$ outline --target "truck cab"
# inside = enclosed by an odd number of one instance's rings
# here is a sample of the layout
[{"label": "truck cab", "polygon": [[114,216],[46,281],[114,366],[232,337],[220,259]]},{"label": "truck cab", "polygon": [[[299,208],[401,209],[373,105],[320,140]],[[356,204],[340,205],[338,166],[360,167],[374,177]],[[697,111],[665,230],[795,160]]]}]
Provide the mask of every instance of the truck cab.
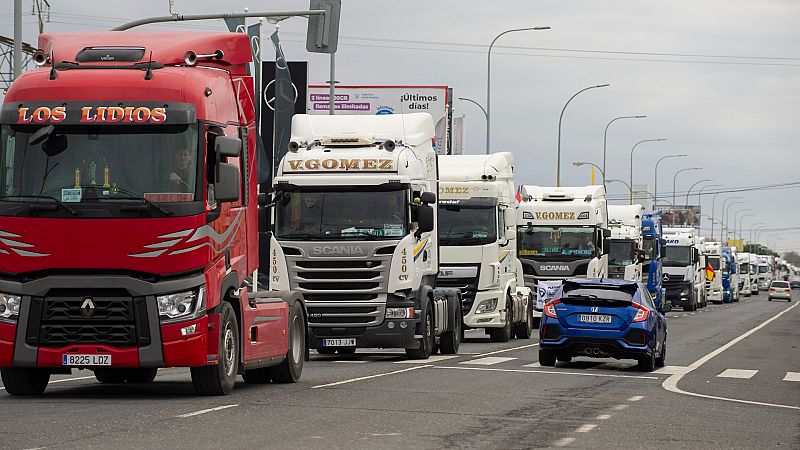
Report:
[{"label": "truck cab", "polygon": [[680,306],[687,311],[693,311],[699,308],[702,303],[703,296],[705,288],[705,284],[701,262],[700,253],[697,247],[699,241],[695,228],[665,227],[664,231],[666,243],[666,253],[662,261],[664,274],[663,279],[663,285],[666,290],[667,300],[674,306]]},{"label": "truck cab", "polygon": [[750,252],[741,252],[737,254],[738,289],[740,294],[746,297],[751,297],[750,268]]},{"label": "truck cab", "polygon": [[705,287],[706,299],[714,303],[723,303],[723,283],[722,270],[723,266],[722,255],[722,242],[707,241],[702,243],[701,250],[706,259],[704,269],[706,269],[705,280]]},{"label": "truck cab", "polygon": [[738,266],[739,256],[734,247],[723,247],[722,254],[722,278],[723,302],[727,303],[734,302],[738,302],[740,297],[739,282],[739,270]]},{"label": "truck cab", "polygon": [[761,291],[767,291],[772,280],[773,276],[769,259],[772,258],[765,255],[757,255],[757,271],[758,289]]},{"label": "truck cab", "polygon": [[641,282],[642,278],[642,262],[646,259],[643,251],[642,218],[645,208],[639,204],[633,205],[608,205],[609,223],[611,234],[609,241],[609,252],[608,256],[609,278],[623,279],[632,281]]},{"label": "truck cab", "polygon": [[489,155],[440,155],[438,217],[441,264],[436,283],[438,287],[453,287],[461,289],[464,326],[471,328],[484,328],[493,342],[506,342],[513,336],[526,339],[531,336],[534,318],[532,307],[533,297],[530,288],[525,287],[521,265],[517,257],[516,206],[512,153],[502,152]]},{"label": "truck cab", "polygon": [[666,292],[662,284],[663,278],[663,268],[662,261],[666,252],[666,244],[663,235],[663,229],[660,211],[649,211],[642,214],[642,234],[643,242],[642,246],[644,251],[643,271],[643,275],[647,280],[646,284],[649,291],[654,300],[657,307],[661,307],[665,300]]},{"label": "truck cab", "polygon": [[749,262],[750,272],[749,276],[750,282],[751,295],[758,295],[759,291],[758,276],[759,278],[758,267],[758,260],[759,258],[757,254],[751,253],[750,255]]}]

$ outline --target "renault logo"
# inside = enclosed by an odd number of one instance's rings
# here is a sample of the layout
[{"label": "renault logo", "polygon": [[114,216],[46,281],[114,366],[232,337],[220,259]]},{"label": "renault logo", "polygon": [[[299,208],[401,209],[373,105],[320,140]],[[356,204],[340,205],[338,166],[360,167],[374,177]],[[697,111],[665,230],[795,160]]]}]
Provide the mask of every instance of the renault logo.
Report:
[{"label": "renault logo", "polygon": [[95,310],[95,305],[91,298],[87,296],[84,300],[80,309],[82,314],[84,318],[88,319],[92,317]]},{"label": "renault logo", "polygon": [[669,278],[669,274],[663,274],[662,280],[665,281],[669,281],[670,277]]}]

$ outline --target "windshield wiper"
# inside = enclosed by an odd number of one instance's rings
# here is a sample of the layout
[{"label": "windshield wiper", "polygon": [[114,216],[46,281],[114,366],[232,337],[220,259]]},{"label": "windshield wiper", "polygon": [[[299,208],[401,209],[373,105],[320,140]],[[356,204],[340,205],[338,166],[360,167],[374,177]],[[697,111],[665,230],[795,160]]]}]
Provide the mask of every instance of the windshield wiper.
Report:
[{"label": "windshield wiper", "polygon": [[[166,209],[149,200],[142,196],[137,196],[133,195],[133,196],[114,197],[115,200],[138,200],[144,202],[142,203],[157,210],[165,216],[173,216],[174,212]],[[137,208],[132,205],[121,205],[120,210],[134,210]]]},{"label": "windshield wiper", "polygon": [[[74,216],[80,215],[80,212],[69,206],[65,203],[55,197],[47,195],[6,195],[1,197],[0,196],[0,200],[11,198],[19,198],[23,199],[27,198],[40,199],[46,199],[51,200],[58,206],[62,207]],[[28,205],[29,209],[35,209],[33,210],[41,209],[41,205],[37,205],[36,203],[29,203]]]},{"label": "windshield wiper", "polygon": [[284,239],[288,240],[297,239],[320,239],[320,236],[316,234],[306,233],[294,233],[290,234],[275,236],[279,239]]}]

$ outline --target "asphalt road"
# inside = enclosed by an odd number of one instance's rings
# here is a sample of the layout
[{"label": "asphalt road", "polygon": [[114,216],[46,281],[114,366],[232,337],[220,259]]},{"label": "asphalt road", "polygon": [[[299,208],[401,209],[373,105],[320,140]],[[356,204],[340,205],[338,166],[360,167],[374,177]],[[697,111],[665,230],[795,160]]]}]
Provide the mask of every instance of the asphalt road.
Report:
[{"label": "asphalt road", "polygon": [[351,357],[313,356],[306,364],[301,382],[293,385],[239,385],[226,397],[195,397],[187,369],[162,370],[153,385],[101,386],[87,370],[54,377],[44,396],[37,398],[13,398],[0,391],[0,447],[5,448],[245,448],[552,448],[800,448],[800,309],[797,302],[768,302],[764,295],[729,305],[712,305],[695,313],[668,312],[668,366],[653,373],[638,372],[634,361],[578,359],[549,368],[539,367],[537,338],[493,345],[481,332],[470,332],[457,357],[436,356],[427,361],[406,361],[402,353],[388,350],[360,351]]}]

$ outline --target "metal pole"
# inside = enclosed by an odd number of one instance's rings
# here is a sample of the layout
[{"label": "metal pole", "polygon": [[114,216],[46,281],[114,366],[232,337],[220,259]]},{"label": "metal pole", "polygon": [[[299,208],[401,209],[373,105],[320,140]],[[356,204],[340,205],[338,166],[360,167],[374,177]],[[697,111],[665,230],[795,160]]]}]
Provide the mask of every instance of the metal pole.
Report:
[{"label": "metal pole", "polygon": [[22,50],[22,0],[14,0],[14,32],[13,55],[13,68],[14,80],[22,74],[22,61],[23,63]]},{"label": "metal pole", "polygon": [[585,91],[592,89],[606,87],[611,85],[609,84],[604,84],[602,85],[597,85],[584,88],[574,94],[566,103],[562,109],[559,119],[558,126],[558,132],[557,155],[557,164],[556,183],[557,187],[561,186],[560,170],[561,164],[561,133],[562,121],[564,113],[566,109],[569,104],[576,96]]},{"label": "metal pole", "polygon": [[[488,137],[489,129],[489,118],[487,110],[479,103],[476,101],[468,98],[462,97],[457,98],[460,100],[469,102],[474,104],[478,107],[479,107],[483,114],[484,114],[486,121],[486,133]],[[489,152],[489,148],[487,145],[486,149],[486,153],[488,156]]]},{"label": "metal pole", "polygon": [[688,209],[688,206],[689,198],[691,190],[698,184],[705,182],[712,181],[712,179],[704,179],[698,181],[692,185],[690,187],[686,195],[686,205]]},{"label": "metal pole", "polygon": [[724,187],[722,185],[718,184],[714,184],[710,185],[703,186],[699,189],[698,194],[698,206],[699,204],[700,206],[702,193],[705,189],[712,188]]},{"label": "metal pole", "polygon": [[740,199],[744,197],[738,196],[734,197],[731,197],[724,200],[722,206],[721,215],[720,234],[720,239],[722,239],[722,234],[723,230],[722,230],[724,222],[722,222],[722,220],[725,216],[726,207],[726,203],[731,200]]},{"label": "metal pole", "polygon": [[[661,158],[657,161],[655,165],[654,180],[654,206],[656,206],[658,194],[657,190],[658,186],[657,184],[658,178],[658,166],[662,160],[669,158],[688,156],[685,154],[676,154],[672,155],[668,155]],[[673,205],[674,207],[674,202]]]},{"label": "metal pole", "polygon": [[[751,247],[750,251],[752,249],[753,241],[753,231],[758,227],[766,225],[765,223],[761,222],[759,223],[752,224],[749,230],[749,243]],[[752,253],[752,251],[751,251],[749,252]]]},{"label": "metal pole", "polygon": [[729,218],[730,208],[735,205],[745,204],[746,202],[742,201],[739,201],[729,204],[725,210],[725,215],[724,213],[725,220],[724,225],[725,229],[725,233],[724,237],[721,232],[720,238],[728,240],[727,239],[728,234],[730,229],[729,224]]},{"label": "metal pole", "polygon": [[[744,218],[749,217],[755,216],[757,214],[753,213],[747,213],[749,214],[745,214],[739,218],[738,231],[738,237],[742,242],[742,252],[744,248],[743,234],[742,223]],[[738,240],[737,239],[737,234],[735,230],[734,237],[734,241]],[[737,248],[738,250],[738,245]]]},{"label": "metal pole", "polygon": [[[638,115],[634,116],[623,116],[617,117],[611,120],[606,126],[604,131],[603,150],[602,173],[604,174],[606,170],[606,165],[607,143],[607,133],[609,128],[611,124],[618,120],[624,119],[641,118],[646,118],[646,115]],[[605,175],[603,175],[603,180],[604,180],[603,184],[605,185]]]},{"label": "metal pole", "polygon": [[115,27],[110,31],[124,31],[138,26],[156,23],[219,19],[232,18],[258,17],[284,19],[290,17],[318,15],[325,16],[326,10],[297,10],[295,11],[271,12],[254,12],[211,14],[188,15],[174,14],[167,16],[151,17],[129,22]]},{"label": "metal pole", "polygon": [[632,204],[633,199],[632,198],[632,193],[633,179],[632,181],[633,173],[633,159],[634,151],[638,145],[642,143],[649,142],[665,141],[667,138],[660,138],[656,139],[652,139],[642,140],[636,143],[631,150],[630,157],[630,176],[629,181],[631,188],[631,192],[629,200],[629,204]]},{"label": "metal pole", "polygon": [[[734,240],[735,242],[736,238],[737,221],[739,221],[739,214],[743,212],[753,211],[752,210],[751,208],[744,208],[746,209],[741,209],[734,212],[733,231]],[[728,235],[729,237],[730,233],[729,231]]]},{"label": "metal pole", "polygon": [[629,190],[629,195],[633,196],[632,195],[632,186],[622,180],[616,179],[610,179],[606,180],[610,183],[611,182],[619,182],[625,185]]},{"label": "metal pole", "polygon": [[675,205],[676,201],[676,182],[678,174],[685,171],[694,170],[698,170],[702,169],[698,167],[694,167],[692,168],[686,168],[678,170],[675,174],[673,180],[673,205]]},{"label": "metal pole", "polygon": [[597,165],[590,162],[576,161],[578,162],[573,162],[573,165],[577,167],[584,165],[590,165],[599,170],[603,178],[604,182],[605,185],[605,173],[603,169],[602,169]]},{"label": "metal pole", "polygon": [[490,154],[490,126],[491,96],[490,92],[491,84],[491,53],[493,46],[498,39],[504,35],[509,33],[523,31],[530,31],[547,30],[551,28],[548,26],[544,27],[531,27],[511,29],[504,31],[497,35],[490,43],[487,54],[487,89],[486,94],[487,96],[485,113],[487,118],[486,147],[486,154]]},{"label": "metal pole", "polygon": [[334,115],[335,105],[335,53],[330,53],[330,73],[329,104],[329,115]]}]

